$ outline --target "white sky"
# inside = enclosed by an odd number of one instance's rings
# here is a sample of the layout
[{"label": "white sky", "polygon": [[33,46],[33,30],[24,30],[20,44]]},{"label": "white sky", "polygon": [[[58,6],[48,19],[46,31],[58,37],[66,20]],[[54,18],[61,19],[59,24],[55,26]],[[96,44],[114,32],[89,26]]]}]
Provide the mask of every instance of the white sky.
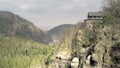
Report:
[{"label": "white sky", "polygon": [[74,24],[85,19],[87,17],[87,13],[91,11],[97,11],[101,10],[103,4],[103,0],[0,0],[0,10],[3,11],[10,11],[21,16],[22,17],[23,17],[28,20],[32,22],[37,26],[40,28],[44,29],[45,30],[49,29],[61,24]]}]

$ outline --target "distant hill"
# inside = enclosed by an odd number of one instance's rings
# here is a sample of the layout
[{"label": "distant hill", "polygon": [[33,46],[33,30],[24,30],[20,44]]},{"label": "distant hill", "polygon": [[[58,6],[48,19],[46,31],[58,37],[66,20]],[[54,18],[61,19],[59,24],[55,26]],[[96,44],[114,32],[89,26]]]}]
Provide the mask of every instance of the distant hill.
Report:
[{"label": "distant hill", "polygon": [[62,24],[64,25],[60,25],[55,27],[48,31],[49,34],[53,35],[60,36],[61,32],[62,32],[67,29],[68,29],[74,26],[75,25],[67,24]]},{"label": "distant hill", "polygon": [[65,24],[57,26],[52,29],[46,32],[49,34],[53,37],[53,40],[58,39],[56,40],[63,41],[67,36],[67,38],[72,39],[72,37],[74,34],[75,32],[76,34],[76,28],[78,28],[78,27],[75,23],[74,25],[72,24]]},{"label": "distant hill", "polygon": [[30,39],[35,41],[44,43],[48,43],[52,41],[51,37],[45,32],[40,29],[37,28],[34,24],[23,18],[17,15],[12,13],[13,12],[5,11],[0,11],[0,35],[6,36],[17,37],[23,37],[27,39]]}]

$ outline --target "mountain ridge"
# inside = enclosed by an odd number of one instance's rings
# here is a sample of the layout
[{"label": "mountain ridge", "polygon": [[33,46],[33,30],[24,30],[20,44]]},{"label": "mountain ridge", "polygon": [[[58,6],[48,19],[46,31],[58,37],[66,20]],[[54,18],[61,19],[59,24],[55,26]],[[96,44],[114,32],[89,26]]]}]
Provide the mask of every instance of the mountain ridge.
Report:
[{"label": "mountain ridge", "polygon": [[33,40],[38,42],[47,43],[51,42],[52,41],[50,36],[45,32],[42,30],[38,28],[31,22],[21,17],[20,16],[8,11],[0,11],[0,35],[11,36],[18,36]]}]

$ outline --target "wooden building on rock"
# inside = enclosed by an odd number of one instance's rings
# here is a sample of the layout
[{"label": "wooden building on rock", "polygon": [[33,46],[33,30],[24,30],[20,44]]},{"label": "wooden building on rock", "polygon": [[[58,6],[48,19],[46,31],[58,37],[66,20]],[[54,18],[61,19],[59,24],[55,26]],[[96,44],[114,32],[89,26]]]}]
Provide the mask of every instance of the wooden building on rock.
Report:
[{"label": "wooden building on rock", "polygon": [[92,28],[92,23],[97,22],[102,22],[103,18],[103,12],[88,12],[87,20],[86,18],[84,21],[86,23],[87,27]]}]

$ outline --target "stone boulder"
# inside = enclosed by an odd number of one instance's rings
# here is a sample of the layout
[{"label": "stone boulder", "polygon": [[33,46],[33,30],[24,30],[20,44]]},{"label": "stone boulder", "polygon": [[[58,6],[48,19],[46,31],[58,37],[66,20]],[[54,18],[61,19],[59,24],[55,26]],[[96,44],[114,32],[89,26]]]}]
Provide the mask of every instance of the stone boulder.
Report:
[{"label": "stone boulder", "polygon": [[78,68],[79,66],[79,58],[78,57],[74,57],[71,63],[71,68]]},{"label": "stone boulder", "polygon": [[95,62],[99,62],[101,59],[100,60],[101,56],[100,58],[96,53],[93,53],[92,56],[92,60],[97,61]]},{"label": "stone boulder", "polygon": [[90,65],[90,63],[91,55],[89,55],[86,60],[86,62],[85,60],[86,65]]}]

